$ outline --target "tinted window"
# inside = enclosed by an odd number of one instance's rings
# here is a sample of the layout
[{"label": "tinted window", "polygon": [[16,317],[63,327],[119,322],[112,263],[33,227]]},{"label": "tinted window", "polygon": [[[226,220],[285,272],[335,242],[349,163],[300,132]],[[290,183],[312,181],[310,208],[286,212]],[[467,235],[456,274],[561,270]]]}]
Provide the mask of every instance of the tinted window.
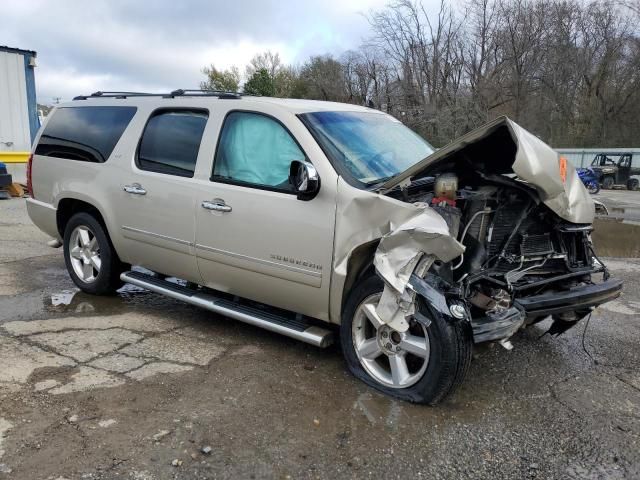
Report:
[{"label": "tinted window", "polygon": [[143,133],[138,152],[137,163],[140,169],[180,176],[192,177],[194,171],[201,140],[208,116],[207,112],[186,110],[164,110],[154,114],[149,120]]},{"label": "tinted window", "polygon": [[288,179],[291,162],[295,160],[305,160],[305,155],[286,129],[277,121],[265,115],[245,112],[232,112],[226,119],[220,137],[215,159],[212,180],[235,183],[254,185],[276,190],[293,191]]},{"label": "tinted window", "polygon": [[34,153],[39,155],[91,162],[105,162],[111,154],[114,148],[136,111],[136,107],[63,107],[56,110],[47,124]]}]

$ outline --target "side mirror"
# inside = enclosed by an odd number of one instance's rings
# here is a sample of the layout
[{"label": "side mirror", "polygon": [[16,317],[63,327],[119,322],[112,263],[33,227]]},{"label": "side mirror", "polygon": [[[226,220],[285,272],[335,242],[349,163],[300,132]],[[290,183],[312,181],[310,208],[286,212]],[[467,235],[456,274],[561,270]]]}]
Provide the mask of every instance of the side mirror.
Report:
[{"label": "side mirror", "polygon": [[295,160],[291,162],[290,169],[289,181],[297,194],[297,199],[307,201],[313,199],[319,191],[320,187],[320,179],[316,169],[310,162]]}]

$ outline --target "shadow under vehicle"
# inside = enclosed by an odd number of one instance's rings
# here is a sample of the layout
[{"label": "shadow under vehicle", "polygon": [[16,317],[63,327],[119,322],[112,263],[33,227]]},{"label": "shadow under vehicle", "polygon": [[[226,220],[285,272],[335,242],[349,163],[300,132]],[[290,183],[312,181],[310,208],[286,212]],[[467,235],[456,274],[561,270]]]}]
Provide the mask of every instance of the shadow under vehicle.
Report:
[{"label": "shadow under vehicle", "polygon": [[609,153],[605,152],[597,154],[591,164],[591,167],[599,178],[600,183],[604,189],[611,189],[618,186],[620,187],[625,186],[629,190],[637,191],[640,186],[640,168],[636,154],[635,162],[633,153]]}]

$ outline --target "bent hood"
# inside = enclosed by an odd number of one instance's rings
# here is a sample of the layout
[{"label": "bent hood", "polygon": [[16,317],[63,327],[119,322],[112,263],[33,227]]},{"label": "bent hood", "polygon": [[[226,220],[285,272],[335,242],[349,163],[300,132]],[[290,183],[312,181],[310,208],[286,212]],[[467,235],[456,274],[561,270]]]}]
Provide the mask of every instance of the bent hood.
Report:
[{"label": "bent hood", "polygon": [[595,211],[594,203],[578,176],[574,166],[541,140],[508,118],[503,116],[464,135],[378,187],[380,192],[386,192],[431,167],[449,159],[463,150],[496,134],[501,127],[506,127],[515,146],[510,171],[499,172],[506,174],[515,173],[519,179],[535,187],[543,203],[563,219],[575,223],[593,223]]}]

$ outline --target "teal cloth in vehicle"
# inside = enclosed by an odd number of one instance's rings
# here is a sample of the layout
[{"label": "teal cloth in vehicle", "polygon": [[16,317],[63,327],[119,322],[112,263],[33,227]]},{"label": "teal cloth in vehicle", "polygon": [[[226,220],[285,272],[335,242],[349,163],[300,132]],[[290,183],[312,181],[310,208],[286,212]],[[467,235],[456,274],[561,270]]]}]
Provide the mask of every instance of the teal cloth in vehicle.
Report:
[{"label": "teal cloth in vehicle", "polygon": [[214,175],[253,184],[276,187],[289,188],[288,183],[289,170],[291,162],[295,160],[303,161],[306,157],[296,143],[280,123],[264,115],[244,112],[233,112],[226,118],[215,162]]}]

